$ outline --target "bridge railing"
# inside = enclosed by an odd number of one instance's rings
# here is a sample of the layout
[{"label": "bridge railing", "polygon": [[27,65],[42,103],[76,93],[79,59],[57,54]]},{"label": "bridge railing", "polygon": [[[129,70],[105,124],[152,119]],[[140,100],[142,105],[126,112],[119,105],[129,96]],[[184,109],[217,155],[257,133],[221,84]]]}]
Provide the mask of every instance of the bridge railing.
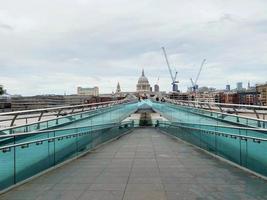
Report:
[{"label": "bridge railing", "polygon": [[245,114],[249,114],[254,116],[255,118],[260,119],[265,119],[265,118],[267,115],[267,106],[250,105],[240,104],[233,104],[221,103],[211,102],[191,101],[178,100],[170,99],[166,99],[166,101],[172,103],[185,106],[194,107],[203,109],[207,109],[212,111],[217,110],[221,112],[223,112],[231,114],[236,114],[236,115],[244,113]]},{"label": "bridge railing", "polygon": [[[167,99],[165,105],[173,105],[175,108],[183,110],[187,112],[197,114],[206,117],[215,119],[220,121],[229,122],[235,124],[239,124],[243,126],[263,128],[267,128],[267,120],[264,118],[267,113],[267,106],[252,106],[248,105],[230,104],[210,103],[206,102],[186,101],[175,100]],[[264,116],[261,118],[253,116],[240,113],[249,113],[254,114],[252,113],[257,113],[258,117],[261,113]],[[169,113],[164,113],[164,109],[160,110],[157,110],[167,117]],[[229,110],[231,107],[236,111],[230,112]],[[170,112],[169,110],[165,112]],[[221,109],[217,108],[220,107]],[[154,101],[156,103],[158,102]]]},{"label": "bridge railing", "polygon": [[59,124],[78,119],[80,119],[87,116],[82,113],[96,112],[102,109],[106,108],[110,108],[116,105],[125,104],[129,103],[134,101],[126,100],[120,100],[116,101],[110,101],[98,103],[86,104],[79,105],[73,106],[69,106],[50,108],[43,109],[29,110],[10,112],[0,113],[0,133],[8,134],[12,134],[15,132],[25,132],[37,130],[39,129],[53,127]]},{"label": "bridge railing", "polygon": [[92,126],[70,128],[66,129],[58,129],[29,133],[0,136],[2,144],[0,147],[0,191],[15,185],[33,176],[57,165],[65,161],[76,158],[91,150],[96,147],[96,146],[125,134],[133,128],[132,122],[125,122],[123,123],[118,123],[104,124]]},{"label": "bridge railing", "polygon": [[267,178],[267,130],[262,130],[250,128],[246,128],[225,126],[220,126],[205,124],[176,123],[167,123],[162,122],[158,124],[159,128],[165,132],[175,137],[179,138],[197,146],[213,154],[217,155],[252,171]]}]

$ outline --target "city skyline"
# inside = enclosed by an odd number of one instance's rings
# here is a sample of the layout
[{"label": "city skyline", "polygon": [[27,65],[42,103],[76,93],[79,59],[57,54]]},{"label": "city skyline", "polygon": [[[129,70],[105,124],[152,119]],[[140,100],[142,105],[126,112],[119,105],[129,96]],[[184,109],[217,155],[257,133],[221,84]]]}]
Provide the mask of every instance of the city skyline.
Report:
[{"label": "city skyline", "polygon": [[[111,85],[110,88],[112,88],[112,90],[107,92],[103,92],[103,88],[102,88],[97,85],[91,85],[87,84],[75,86],[74,88],[70,88],[69,93],[67,93],[65,89],[62,93],[50,93],[48,88],[47,92],[48,91],[47,93],[35,93],[31,94],[15,93],[10,93],[8,87],[7,89],[4,85],[3,88],[5,92],[6,90],[7,94],[16,95],[32,96],[37,95],[54,95],[52,94],[59,95],[70,95],[77,94],[77,88],[95,88],[99,88],[99,94],[108,94],[115,93],[117,88],[117,86],[118,82],[121,86],[121,81],[117,81],[115,86]],[[237,91],[241,89],[237,86],[240,82],[242,86],[241,90],[242,89],[249,89],[248,84],[253,88],[258,84],[256,83],[254,84],[249,81],[247,83],[241,82],[240,81],[232,84],[228,84],[223,85],[218,88],[216,88],[211,85],[200,85],[199,88],[205,88],[205,87],[214,89],[218,91],[228,91],[227,86],[229,85],[230,86],[230,90],[229,91]],[[159,86],[160,91],[165,92],[171,92],[171,84],[167,90],[160,89],[162,88],[162,87],[160,83],[155,82],[152,83],[149,81],[151,85],[153,92],[154,90],[154,86],[157,85]],[[186,88],[182,88],[185,90],[180,90],[180,84],[178,84],[179,90],[181,93],[191,92],[190,88],[193,86],[189,86]],[[121,92],[136,92],[136,88],[135,88],[131,90],[124,90],[123,86]],[[266,84],[266,82],[265,83],[261,83],[258,85],[265,84]],[[134,87],[137,87],[136,86],[136,83],[134,85]],[[135,81],[135,82],[138,80],[138,77]]]},{"label": "city skyline", "polygon": [[160,75],[159,83],[161,91],[171,91],[171,80],[160,48],[165,45],[172,68],[178,70],[179,89],[185,92],[190,85],[190,78],[195,78],[203,57],[207,59],[207,63],[204,67],[198,82],[200,86],[207,86],[224,89],[226,84],[230,84],[233,88],[237,82],[243,82],[244,87],[249,80],[253,84],[266,82],[267,62],[267,2],[262,0],[250,1],[243,1],[239,0],[227,2],[221,0],[215,1],[208,0],[187,2],[182,0],[178,1],[142,1],[126,2],[118,0],[105,2],[92,0],[64,1],[30,1],[26,3],[16,0],[1,3],[0,18],[0,70],[0,84],[4,85],[8,92],[12,94],[32,95],[41,94],[70,94],[75,93],[77,85],[86,87],[99,86],[101,93],[110,93],[116,90],[116,85],[119,80],[122,91],[134,91],[136,82],[143,67],[152,86]]}]

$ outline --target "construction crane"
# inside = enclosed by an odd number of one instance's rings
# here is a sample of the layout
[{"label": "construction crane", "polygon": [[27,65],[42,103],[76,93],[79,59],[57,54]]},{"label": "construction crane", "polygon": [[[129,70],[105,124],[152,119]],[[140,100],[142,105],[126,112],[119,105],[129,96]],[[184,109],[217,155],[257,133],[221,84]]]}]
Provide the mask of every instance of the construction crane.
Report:
[{"label": "construction crane", "polygon": [[197,83],[201,72],[206,61],[206,59],[204,59],[201,64],[200,68],[196,77],[195,81],[194,82],[192,78],[190,79],[191,81],[193,92],[195,93],[198,88],[198,87]]},{"label": "construction crane", "polygon": [[162,48],[164,55],[167,65],[172,81],[171,83],[172,85],[172,91],[174,92],[178,91],[178,87],[177,83],[179,83],[179,81],[176,81],[177,76],[178,72],[176,71],[174,75],[173,74],[172,70],[171,70],[167,55],[167,54],[164,47],[162,47]]}]

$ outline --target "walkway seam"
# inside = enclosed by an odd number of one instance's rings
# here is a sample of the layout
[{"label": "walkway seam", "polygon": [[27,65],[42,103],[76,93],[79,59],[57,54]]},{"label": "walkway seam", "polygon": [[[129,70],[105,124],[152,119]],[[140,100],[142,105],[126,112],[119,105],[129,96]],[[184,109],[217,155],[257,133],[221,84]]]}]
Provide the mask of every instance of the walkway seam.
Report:
[{"label": "walkway seam", "polygon": [[[159,175],[161,171],[159,166],[157,157],[154,145],[152,138],[151,136],[151,141],[153,148],[155,158],[159,172]],[[162,183],[162,179],[161,181],[161,185],[162,184],[166,199],[167,199],[167,193],[165,187],[166,186]],[[156,129],[155,129],[157,133],[161,133],[162,134],[161,132]],[[161,176],[160,177],[161,179]]]},{"label": "walkway seam", "polygon": [[130,169],[128,178],[123,192],[122,199],[123,200],[125,196],[126,190],[129,182],[133,167],[135,158],[136,157],[136,153],[137,147],[139,145],[137,145],[135,150],[133,159],[131,164],[131,168]]},{"label": "walkway seam", "polygon": [[[98,148],[105,145],[106,144],[110,143],[121,138],[122,137],[127,135],[129,134],[134,130],[130,130],[128,131],[124,134],[117,137],[111,140],[100,145]],[[96,178],[102,174],[103,174],[103,172],[107,169],[108,165],[105,166],[107,167],[103,168],[103,169],[100,173]],[[79,200],[82,196],[87,190],[85,190],[78,196],[77,200]],[[116,155],[119,150],[118,149],[111,159],[114,158],[115,154]],[[90,189],[90,186],[89,187]]]}]

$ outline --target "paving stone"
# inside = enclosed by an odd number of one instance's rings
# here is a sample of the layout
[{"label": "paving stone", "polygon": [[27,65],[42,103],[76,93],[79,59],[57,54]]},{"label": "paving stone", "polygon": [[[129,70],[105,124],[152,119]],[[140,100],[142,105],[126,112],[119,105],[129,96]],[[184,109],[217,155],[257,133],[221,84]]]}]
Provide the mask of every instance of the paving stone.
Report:
[{"label": "paving stone", "polygon": [[125,184],[117,184],[113,183],[107,184],[108,183],[105,183],[101,184],[92,184],[89,188],[88,190],[101,190],[114,191],[118,190],[120,191],[124,191],[126,186],[126,182]]},{"label": "paving stone", "polygon": [[164,191],[165,188],[164,188],[163,184],[156,183],[154,184],[143,184],[137,183],[139,184],[133,184],[129,183],[126,188],[126,192],[136,192],[140,191],[138,192],[151,191]]},{"label": "paving stone", "polygon": [[114,191],[100,190],[96,191],[88,191],[82,194],[82,196],[78,199],[81,200],[122,200],[123,195],[123,191],[117,191],[119,190]]},{"label": "paving stone", "polygon": [[136,191],[132,192],[126,192],[124,196],[123,200],[166,200],[166,195],[164,191],[145,191],[141,192],[139,191]]},{"label": "paving stone", "polygon": [[49,191],[45,192],[39,196],[36,200],[77,200],[79,197],[83,192],[84,191],[77,191],[65,190],[61,190],[59,191]]}]

